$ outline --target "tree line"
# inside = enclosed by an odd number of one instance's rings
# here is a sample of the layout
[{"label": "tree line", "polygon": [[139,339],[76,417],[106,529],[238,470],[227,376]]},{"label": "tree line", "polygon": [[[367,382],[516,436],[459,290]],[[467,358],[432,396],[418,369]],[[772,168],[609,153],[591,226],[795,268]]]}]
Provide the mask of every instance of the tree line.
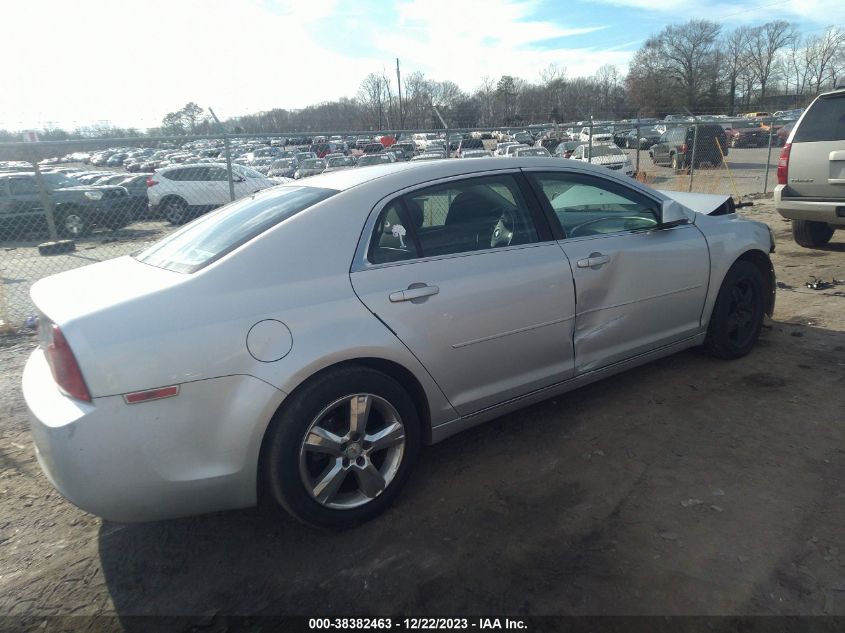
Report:
[{"label": "tree line", "polygon": [[[735,113],[752,110],[773,111],[805,106],[820,92],[845,83],[845,29],[832,25],[822,31],[802,34],[786,21],[776,20],[755,27],[743,26],[728,30],[714,21],[697,19],[667,26],[647,39],[633,56],[626,77],[613,65],[603,65],[591,76],[568,77],[564,66],[554,63],[540,70],[534,80],[506,75],[497,78],[484,76],[473,90],[467,91],[451,80],[437,81],[416,70],[401,79],[401,96],[396,77],[385,69],[366,75],[356,95],[292,110],[281,108],[233,117],[223,122],[224,127],[233,133],[263,133],[285,131],[313,132],[332,130],[431,129],[442,127],[435,107],[451,127],[517,127],[534,123],[663,116],[672,113]],[[39,134],[45,140],[173,135],[214,134],[220,130],[202,107],[192,102],[164,117],[159,127],[146,130],[99,125],[72,130],[46,129]],[[20,133],[0,130],[0,141],[20,141]]]}]

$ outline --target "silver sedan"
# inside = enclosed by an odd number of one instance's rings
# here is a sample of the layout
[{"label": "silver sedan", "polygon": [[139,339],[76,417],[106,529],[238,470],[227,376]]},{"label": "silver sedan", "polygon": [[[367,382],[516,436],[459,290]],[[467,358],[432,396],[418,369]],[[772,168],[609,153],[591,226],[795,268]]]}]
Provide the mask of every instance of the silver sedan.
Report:
[{"label": "silver sedan", "polygon": [[31,295],[40,312],[41,344],[29,360],[22,380],[38,457],[48,478],[65,497],[87,511],[117,521],[151,520],[254,505],[260,489],[300,520],[319,526],[347,527],[376,516],[390,504],[407,480],[420,447],[514,410],[686,348],[701,346],[719,358],[734,359],[749,353],[774,302],[773,238],[765,225],[738,218],[729,197],[661,192],[599,166],[547,158],[519,158],[490,161],[443,160],[337,171],[267,190],[207,214],[138,253],[56,275],[34,284]]}]

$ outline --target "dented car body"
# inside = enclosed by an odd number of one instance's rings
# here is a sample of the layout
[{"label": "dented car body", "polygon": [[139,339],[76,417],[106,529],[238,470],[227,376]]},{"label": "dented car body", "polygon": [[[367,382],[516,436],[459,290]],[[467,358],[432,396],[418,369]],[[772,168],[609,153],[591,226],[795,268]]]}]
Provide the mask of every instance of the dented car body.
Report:
[{"label": "dented car body", "polygon": [[[54,329],[30,360],[22,380],[40,463],[58,490],[83,509],[117,521],[150,520],[254,505],[260,488],[300,519],[320,525],[348,525],[380,512],[402,484],[418,444],[436,442],[491,418],[683,349],[706,344],[728,359],[747,353],[756,338],[763,313],[773,309],[775,283],[769,256],[775,245],[766,225],[738,218],[729,197],[660,192],[596,165],[543,158],[517,158],[494,161],[440,161],[396,164],[336,172],[264,191],[200,218],[139,254],[63,273],[36,283],[31,291],[43,329]],[[374,426],[355,431],[362,414]]]}]

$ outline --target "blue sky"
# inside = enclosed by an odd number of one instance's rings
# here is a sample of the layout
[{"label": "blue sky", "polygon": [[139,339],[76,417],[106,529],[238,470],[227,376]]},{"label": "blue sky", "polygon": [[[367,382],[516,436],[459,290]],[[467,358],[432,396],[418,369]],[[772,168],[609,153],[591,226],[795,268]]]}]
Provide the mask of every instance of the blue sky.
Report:
[{"label": "blue sky", "polygon": [[483,78],[511,74],[535,82],[543,69],[554,63],[571,76],[591,74],[602,64],[614,64],[623,75],[631,58],[644,39],[670,23],[701,17],[716,20],[729,29],[742,24],[759,24],[769,19],[786,19],[805,32],[821,33],[827,24],[845,25],[845,0],[479,0],[145,0],[142,10],[130,11],[112,0],[32,0],[4,5],[4,23],[26,25],[38,14],[38,29],[8,28],[3,38],[7,50],[26,51],[26,56],[6,70],[5,85],[18,88],[0,92],[0,128],[25,128],[53,124],[67,128],[106,120],[119,125],[156,126],[166,114],[192,100],[224,117],[278,107],[292,109],[345,96],[353,97],[366,73],[385,71],[392,77],[397,56],[405,74],[418,70],[437,80],[451,79],[470,92]]}]

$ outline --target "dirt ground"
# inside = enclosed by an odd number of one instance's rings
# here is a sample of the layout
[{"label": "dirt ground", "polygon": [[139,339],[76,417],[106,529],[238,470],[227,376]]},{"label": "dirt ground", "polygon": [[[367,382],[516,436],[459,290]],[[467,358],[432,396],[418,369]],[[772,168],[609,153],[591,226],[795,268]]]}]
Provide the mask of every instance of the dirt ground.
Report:
[{"label": "dirt ground", "polygon": [[845,234],[837,234],[828,249],[811,251],[796,246],[768,200],[744,213],[774,226],[778,243],[774,259],[780,284],[775,316],[751,356],[726,363],[691,350],[491,422],[424,450],[417,470],[397,504],[380,518],[349,533],[322,533],[267,510],[236,511],[160,523],[126,525],[104,522],[77,509],[52,490],[35,460],[18,380],[34,337],[1,338],[0,361],[0,615],[116,614],[125,628],[133,629],[132,614],[202,615],[209,622],[226,614],[371,615],[530,614],[845,615],[845,334],[845,285],[814,291],[803,286],[810,276],[845,280]]}]

